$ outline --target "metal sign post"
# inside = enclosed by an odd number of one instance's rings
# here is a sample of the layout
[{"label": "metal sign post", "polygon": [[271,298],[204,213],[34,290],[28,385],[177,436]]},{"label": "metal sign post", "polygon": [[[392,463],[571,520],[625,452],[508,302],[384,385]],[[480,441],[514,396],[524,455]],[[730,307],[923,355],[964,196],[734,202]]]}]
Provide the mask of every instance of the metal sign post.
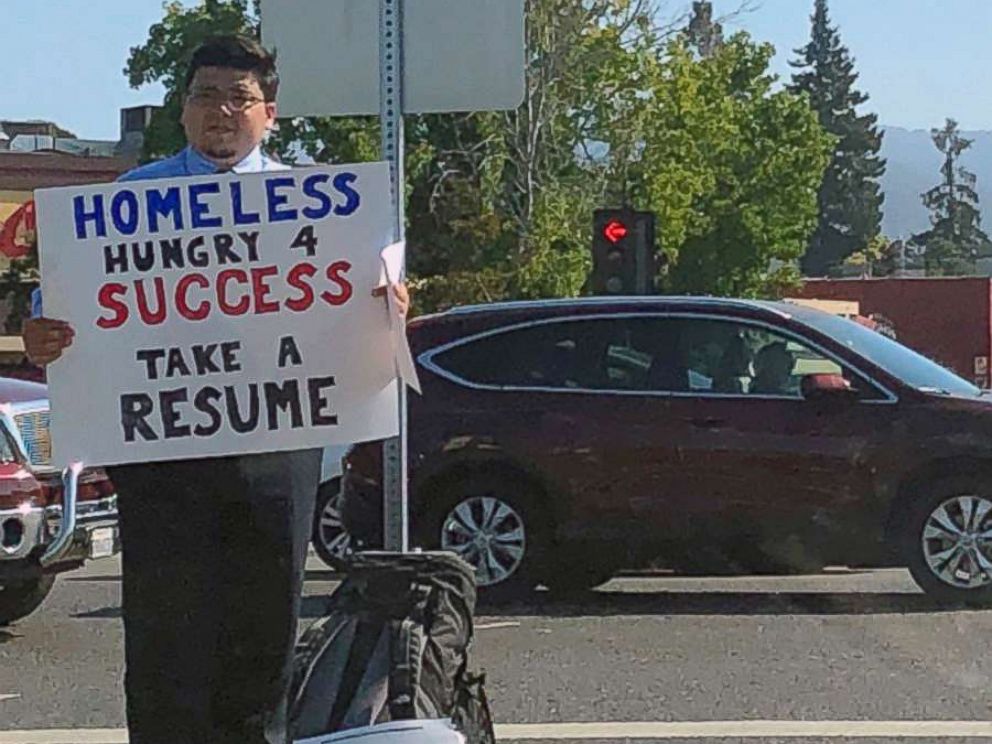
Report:
[{"label": "metal sign post", "polygon": [[[374,0],[261,0],[263,42],[277,52],[282,78],[278,98],[279,116],[347,116],[380,113],[382,133],[382,156],[391,166],[392,200],[396,216],[394,240],[404,240],[404,113],[513,110],[523,102],[525,89],[525,0],[417,0],[404,4],[404,0],[378,0],[378,19]],[[408,551],[407,412],[405,387],[399,382],[399,437],[384,444],[384,549],[402,552]],[[375,77],[377,47],[379,77]]]},{"label": "metal sign post", "polygon": [[[380,83],[380,116],[383,159],[390,164],[392,200],[395,214],[394,240],[405,241],[405,192],[404,161],[402,0],[380,0],[379,57]],[[399,435],[383,444],[383,529],[385,551],[409,551],[407,455],[407,426],[406,387],[400,380],[398,397]]]}]

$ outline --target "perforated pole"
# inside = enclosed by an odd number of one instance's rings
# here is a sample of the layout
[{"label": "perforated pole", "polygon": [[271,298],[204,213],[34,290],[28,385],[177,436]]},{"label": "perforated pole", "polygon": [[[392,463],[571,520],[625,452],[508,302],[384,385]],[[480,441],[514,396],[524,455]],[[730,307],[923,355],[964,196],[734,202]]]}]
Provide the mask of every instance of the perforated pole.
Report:
[{"label": "perforated pole", "polygon": [[[404,141],[403,103],[403,49],[402,0],[380,0],[380,112],[383,159],[390,164],[392,200],[395,214],[394,239],[401,242],[405,238]],[[407,413],[405,384],[399,382],[399,436],[383,444],[384,548],[389,551],[407,552],[409,548],[408,512],[407,441]]]}]

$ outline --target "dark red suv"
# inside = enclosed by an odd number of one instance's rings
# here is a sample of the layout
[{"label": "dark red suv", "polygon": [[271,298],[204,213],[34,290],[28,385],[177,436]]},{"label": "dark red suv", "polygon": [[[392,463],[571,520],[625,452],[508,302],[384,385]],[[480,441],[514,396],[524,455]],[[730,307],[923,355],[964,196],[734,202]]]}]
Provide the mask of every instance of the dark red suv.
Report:
[{"label": "dark red suv", "polygon": [[[477,567],[479,584],[492,590],[590,587],[610,578],[617,570],[659,563],[683,571],[757,572],[812,571],[827,566],[908,566],[922,588],[945,600],[992,600],[992,397],[931,361],[856,322],[793,304],[711,299],[653,297],[512,303],[456,310],[412,321],[408,332],[423,382],[423,397],[410,396],[411,528],[418,546],[455,550]],[[381,446],[369,443],[351,451],[345,476],[344,522],[360,545],[374,547],[381,535]]]}]

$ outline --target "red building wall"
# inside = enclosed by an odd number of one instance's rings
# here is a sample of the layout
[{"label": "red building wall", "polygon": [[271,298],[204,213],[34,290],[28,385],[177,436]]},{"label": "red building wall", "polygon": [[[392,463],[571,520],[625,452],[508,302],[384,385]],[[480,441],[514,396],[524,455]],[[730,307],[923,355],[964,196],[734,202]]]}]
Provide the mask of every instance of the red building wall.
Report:
[{"label": "red building wall", "polygon": [[984,387],[989,387],[989,370],[984,368],[992,351],[992,279],[980,277],[959,278],[928,278],[808,280],[800,294],[800,298],[813,299],[858,301],[861,315],[881,314],[893,323],[899,341]]},{"label": "red building wall", "polygon": [[132,159],[112,157],[87,157],[52,151],[36,152],[23,152],[5,151],[0,153],[0,190],[21,191],[31,191],[42,188],[100,183],[112,181],[136,164]]}]

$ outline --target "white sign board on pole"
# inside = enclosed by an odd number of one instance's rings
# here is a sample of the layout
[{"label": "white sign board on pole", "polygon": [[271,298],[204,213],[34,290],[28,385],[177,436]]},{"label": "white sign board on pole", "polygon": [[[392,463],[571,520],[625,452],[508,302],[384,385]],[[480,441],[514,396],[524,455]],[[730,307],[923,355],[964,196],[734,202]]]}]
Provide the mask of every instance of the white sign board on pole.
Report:
[{"label": "white sign board on pole", "polygon": [[[403,114],[466,111],[513,110],[523,101],[525,74],[524,0],[405,0],[402,13],[403,45]],[[378,0],[262,0],[262,33],[265,46],[276,51],[282,81],[277,101],[281,117],[380,114],[379,68],[380,21]]]},{"label": "white sign board on pole", "polygon": [[383,299],[371,295],[386,271],[380,251],[392,242],[393,220],[387,164],[371,163],[240,175],[224,175],[42,190],[36,196],[45,315],[69,320],[76,332],[74,344],[49,369],[54,460],[103,465],[313,448],[386,438],[397,435],[396,326]]}]

